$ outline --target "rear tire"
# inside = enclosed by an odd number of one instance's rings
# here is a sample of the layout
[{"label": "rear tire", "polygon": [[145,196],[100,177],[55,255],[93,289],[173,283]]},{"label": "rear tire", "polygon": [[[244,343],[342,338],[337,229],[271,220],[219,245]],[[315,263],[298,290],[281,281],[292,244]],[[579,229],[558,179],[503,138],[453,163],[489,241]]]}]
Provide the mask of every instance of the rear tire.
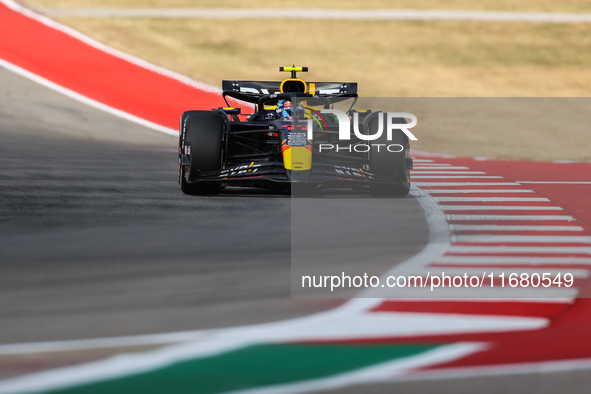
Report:
[{"label": "rear tire", "polygon": [[[404,132],[396,129],[392,131],[392,140],[388,140],[385,128],[383,134],[374,142],[378,144],[385,144],[380,149],[380,151],[372,150],[370,156],[370,172],[376,176],[391,178],[395,183],[390,184],[384,183],[370,184],[370,193],[374,196],[407,196],[410,190],[410,168],[407,167],[407,160],[410,156],[410,143],[408,138]],[[378,129],[378,125],[379,119],[376,117],[369,122],[369,134],[375,134]],[[400,144],[404,149],[400,152],[389,152],[385,147],[392,144]],[[403,118],[394,118],[392,123],[399,124],[405,124],[408,122]],[[386,126],[386,119],[384,119],[384,129]],[[380,115],[386,117],[384,113]]]},{"label": "rear tire", "polygon": [[221,189],[221,183],[204,181],[187,182],[187,171],[189,169],[188,180],[197,180],[203,174],[212,171],[219,171],[222,167],[223,136],[224,120],[220,114],[210,111],[189,111],[184,113],[181,118],[180,139],[180,154],[185,153],[185,148],[190,146],[190,166],[179,165],[180,186],[183,193],[194,195],[216,195]]}]

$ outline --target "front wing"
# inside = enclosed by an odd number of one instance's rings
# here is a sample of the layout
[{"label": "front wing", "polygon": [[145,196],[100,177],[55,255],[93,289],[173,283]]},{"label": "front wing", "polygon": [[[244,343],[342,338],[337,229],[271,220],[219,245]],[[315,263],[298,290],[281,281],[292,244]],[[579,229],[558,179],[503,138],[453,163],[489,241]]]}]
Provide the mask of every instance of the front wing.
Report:
[{"label": "front wing", "polygon": [[282,161],[261,161],[233,166],[223,170],[204,173],[195,179],[187,180],[188,183],[199,182],[219,182],[230,185],[241,186],[249,186],[255,184],[271,184],[304,183],[333,187],[353,187],[372,183],[405,185],[404,183],[392,178],[377,176],[367,171],[349,164],[313,163],[310,170],[301,171],[287,170]]}]

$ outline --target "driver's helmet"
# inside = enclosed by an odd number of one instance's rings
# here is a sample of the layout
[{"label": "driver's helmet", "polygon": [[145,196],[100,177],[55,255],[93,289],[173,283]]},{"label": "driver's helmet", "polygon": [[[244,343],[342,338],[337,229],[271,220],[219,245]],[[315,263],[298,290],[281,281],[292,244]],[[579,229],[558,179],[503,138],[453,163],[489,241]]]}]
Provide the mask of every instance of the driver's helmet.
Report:
[{"label": "driver's helmet", "polygon": [[293,116],[293,105],[290,101],[282,99],[278,101],[276,110],[280,117],[281,118],[288,118],[292,116]]}]

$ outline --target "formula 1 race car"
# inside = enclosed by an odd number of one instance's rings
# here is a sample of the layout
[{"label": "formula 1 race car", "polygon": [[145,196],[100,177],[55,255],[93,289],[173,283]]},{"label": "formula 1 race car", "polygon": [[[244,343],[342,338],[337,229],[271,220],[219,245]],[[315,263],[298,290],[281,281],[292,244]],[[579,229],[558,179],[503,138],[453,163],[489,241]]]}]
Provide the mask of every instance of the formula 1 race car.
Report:
[{"label": "formula 1 race car", "polygon": [[[408,135],[399,129],[393,129],[391,123],[406,124],[406,118],[388,118],[384,112],[353,109],[358,98],[357,83],[307,82],[297,78],[296,72],[308,72],[308,67],[280,67],[281,72],[291,72],[291,77],[280,82],[258,81],[223,81],[223,98],[228,106],[210,110],[195,110],[184,112],[181,117],[179,144],[179,183],[183,192],[189,194],[216,194],[224,187],[232,186],[264,188],[281,191],[295,190],[296,186],[309,190],[328,188],[341,188],[368,189],[374,196],[403,196],[408,194],[410,187],[409,171],[412,167]],[[254,104],[254,113],[241,115],[241,108],[228,105],[228,98],[245,103]],[[390,122],[389,133],[383,132],[386,122]],[[338,111],[335,106],[348,109]]]}]

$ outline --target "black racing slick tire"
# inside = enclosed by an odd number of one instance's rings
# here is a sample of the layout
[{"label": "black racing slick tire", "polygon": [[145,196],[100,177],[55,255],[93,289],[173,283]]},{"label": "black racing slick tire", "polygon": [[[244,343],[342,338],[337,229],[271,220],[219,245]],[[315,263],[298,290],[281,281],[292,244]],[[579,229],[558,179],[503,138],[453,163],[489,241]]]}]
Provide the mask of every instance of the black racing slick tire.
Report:
[{"label": "black racing slick tire", "polygon": [[[408,136],[402,131],[396,129],[392,131],[392,140],[387,139],[385,114],[379,114],[384,117],[384,129],[382,135],[373,143],[380,144],[384,144],[379,151],[376,149],[371,151],[370,156],[370,172],[376,176],[390,178],[393,183],[374,183],[370,184],[370,193],[374,196],[407,196],[410,190],[410,169],[408,165],[410,161],[410,144]],[[379,126],[379,120],[376,115],[369,123],[369,134],[375,134]],[[399,124],[405,124],[408,122],[403,118],[394,118],[392,123]],[[386,149],[390,146],[390,150]]]},{"label": "black racing slick tire", "polygon": [[180,186],[183,193],[194,195],[216,195],[221,189],[221,183],[216,181],[198,180],[205,174],[212,171],[218,171],[222,169],[223,137],[225,120],[220,113],[212,111],[186,111],[181,118],[180,137],[179,148],[180,152],[179,175]]}]

